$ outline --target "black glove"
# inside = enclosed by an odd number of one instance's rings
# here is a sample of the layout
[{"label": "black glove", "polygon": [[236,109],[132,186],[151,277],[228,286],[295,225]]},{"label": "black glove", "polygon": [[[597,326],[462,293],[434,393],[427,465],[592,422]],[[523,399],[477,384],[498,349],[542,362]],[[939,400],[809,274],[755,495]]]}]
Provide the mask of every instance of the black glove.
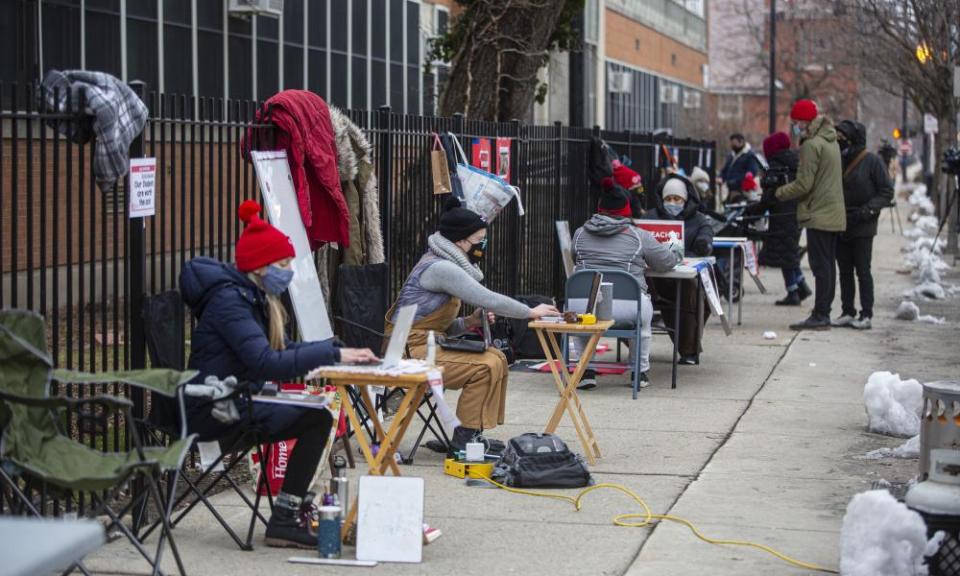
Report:
[{"label": "black glove", "polygon": [[861,221],[868,221],[876,216],[875,215],[872,210],[868,205],[860,206],[859,213],[859,217]]},{"label": "black glove", "polygon": [[697,256],[708,256],[712,251],[712,244],[708,240],[700,238],[694,241],[692,248],[693,254]]}]

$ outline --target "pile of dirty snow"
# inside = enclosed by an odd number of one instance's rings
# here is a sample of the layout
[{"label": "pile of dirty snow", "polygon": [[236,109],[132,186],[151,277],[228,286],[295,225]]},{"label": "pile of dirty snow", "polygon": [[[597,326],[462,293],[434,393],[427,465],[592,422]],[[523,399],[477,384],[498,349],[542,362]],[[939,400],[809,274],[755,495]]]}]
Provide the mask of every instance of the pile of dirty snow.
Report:
[{"label": "pile of dirty snow", "polygon": [[842,523],[840,573],[844,576],[904,576],[927,575],[928,571],[923,558],[936,553],[943,536],[941,531],[928,541],[926,526],[921,516],[898,501],[886,490],[872,490],[855,495],[851,500]]},{"label": "pile of dirty snow", "polygon": [[[950,267],[941,257],[945,241],[941,239],[933,240],[938,228],[938,221],[934,214],[933,205],[926,193],[926,186],[917,186],[910,195],[909,202],[915,210],[910,219],[915,225],[903,235],[914,240],[902,249],[904,266],[912,272],[916,285],[911,289],[903,292],[904,297],[917,300],[941,300],[954,293],[954,286],[944,286],[940,272]],[[921,321],[938,325],[937,318],[930,316]],[[898,308],[898,319],[900,313]]]},{"label": "pile of dirty snow", "polygon": [[875,433],[908,438],[919,434],[920,414],[922,406],[922,385],[915,379],[901,380],[899,375],[884,371],[872,373],[864,387],[864,404],[868,419],[868,430]]},{"label": "pile of dirty snow", "polygon": [[887,458],[919,458],[920,438],[918,434],[897,447],[893,448],[889,448],[885,447],[870,451],[863,458],[873,460]]}]

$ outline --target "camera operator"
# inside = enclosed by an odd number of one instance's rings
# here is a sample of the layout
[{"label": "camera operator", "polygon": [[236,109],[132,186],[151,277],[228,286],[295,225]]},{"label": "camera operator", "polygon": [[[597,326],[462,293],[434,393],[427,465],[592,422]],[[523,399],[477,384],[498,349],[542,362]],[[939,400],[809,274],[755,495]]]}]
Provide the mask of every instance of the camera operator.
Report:
[{"label": "camera operator", "polygon": [[[837,125],[838,141],[841,151],[843,170],[843,188],[847,219],[847,228],[838,238],[837,251],[842,310],[841,316],[833,322],[833,326],[850,327],[857,329],[870,329],[873,310],[874,293],[871,267],[873,239],[877,232],[880,211],[892,203],[894,191],[886,166],[879,156],[866,150],[866,128],[862,123],[846,119]],[[860,314],[858,319],[854,303],[858,283],[860,294]]]},{"label": "camera operator", "polygon": [[801,257],[799,243],[801,233],[796,218],[797,200],[777,201],[775,195],[776,189],[794,180],[798,166],[798,154],[790,148],[790,137],[785,132],[775,132],[763,140],[763,151],[769,165],[761,180],[763,195],[760,203],[749,211],[760,213],[769,208],[769,228],[759,255],[759,264],[781,269],[787,294],[783,299],[776,301],[776,305],[785,306],[797,306],[812,293],[805,280],[800,265]]}]

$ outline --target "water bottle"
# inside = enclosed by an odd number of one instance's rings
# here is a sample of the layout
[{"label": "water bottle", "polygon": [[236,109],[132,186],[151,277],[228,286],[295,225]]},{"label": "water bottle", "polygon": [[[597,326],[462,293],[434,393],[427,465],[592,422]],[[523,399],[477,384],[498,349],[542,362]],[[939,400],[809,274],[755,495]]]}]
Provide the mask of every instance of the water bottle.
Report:
[{"label": "water bottle", "polygon": [[321,558],[335,559],[340,558],[341,550],[341,537],[340,506],[321,506],[319,509],[319,523],[317,535],[317,545],[318,553]]},{"label": "water bottle", "polygon": [[427,350],[426,363],[429,365],[434,365],[436,358],[436,340],[435,336],[434,331],[430,330],[427,337]]}]

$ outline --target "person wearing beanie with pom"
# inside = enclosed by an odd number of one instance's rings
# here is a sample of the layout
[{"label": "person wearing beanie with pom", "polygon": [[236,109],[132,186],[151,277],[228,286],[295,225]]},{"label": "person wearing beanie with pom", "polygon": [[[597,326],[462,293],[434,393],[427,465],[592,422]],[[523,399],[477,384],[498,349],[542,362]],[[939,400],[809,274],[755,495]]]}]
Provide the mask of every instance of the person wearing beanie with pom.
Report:
[{"label": "person wearing beanie with pom", "polygon": [[[239,208],[239,217],[247,224],[237,243],[235,265],[226,264],[211,258],[199,257],[184,263],[179,282],[184,301],[191,309],[197,321],[192,333],[188,368],[199,371],[198,382],[211,375],[221,380],[233,375],[238,381],[251,383],[254,392],[259,392],[265,381],[281,382],[302,377],[315,368],[341,361],[359,363],[376,361],[376,357],[370,350],[339,348],[329,342],[290,342],[285,336],[286,312],[280,299],[295,275],[290,265],[295,254],[290,238],[259,217],[260,207],[255,201],[245,201]],[[273,511],[266,530],[266,543],[271,546],[311,548],[316,547],[316,534],[308,523],[312,505],[307,497],[332,425],[330,411],[283,405],[255,403],[249,406],[234,400],[241,419],[227,424],[212,415],[213,406],[209,400],[190,397],[187,409],[187,428],[203,441],[217,440],[228,446],[239,440],[247,429],[250,420],[271,442],[290,439],[298,440],[289,459],[283,486],[274,501]]]},{"label": "person wearing beanie with pom", "polygon": [[778,188],[775,193],[776,199],[783,201],[797,200],[797,225],[806,229],[808,260],[815,279],[815,305],[808,319],[789,325],[792,330],[829,330],[831,325],[830,312],[835,293],[837,276],[836,251],[838,235],[846,229],[846,215],[843,192],[841,156],[836,129],[830,118],[820,114],[816,104],[810,100],[798,100],[791,110],[792,132],[800,139],[799,162],[796,179]]},{"label": "person wearing beanie with pom", "polygon": [[789,136],[784,132],[776,132],[763,140],[763,151],[769,166],[760,182],[763,190],[761,203],[747,210],[754,214],[760,214],[769,209],[769,228],[763,239],[763,243],[758,257],[760,265],[781,269],[787,293],[786,297],[774,303],[779,306],[799,306],[801,302],[812,294],[806,282],[800,265],[801,257],[799,242],[801,233],[796,218],[797,200],[777,201],[775,195],[777,188],[792,181],[796,178],[798,159],[796,151],[792,150]]},{"label": "person wearing beanie with pom", "polygon": [[636,172],[619,161],[613,162],[613,181],[627,192],[631,211],[632,217],[639,218],[643,215],[644,211],[642,203],[642,196],[644,189],[641,176]]},{"label": "person wearing beanie with pom", "polygon": [[[414,358],[426,358],[429,332],[434,332],[440,341],[442,337],[456,337],[482,326],[481,310],[510,318],[536,319],[549,315],[560,315],[554,306],[545,304],[532,308],[514,299],[488,290],[482,284],[484,276],[479,265],[487,250],[487,224],[479,215],[463,206],[454,196],[449,196],[440,215],[438,231],[427,238],[428,249],[407,277],[394,304],[386,315],[386,332],[391,333],[397,310],[416,303],[417,309],[413,327],[408,338],[408,349]],[[461,390],[456,412],[460,425],[455,428],[449,451],[465,450],[466,443],[476,440],[491,444],[481,433],[503,423],[505,406],[508,369],[506,357],[494,346],[481,353],[457,351],[437,347],[436,364],[444,368],[443,381],[445,389]],[[460,310],[463,302],[478,309],[470,316],[460,317]],[[426,447],[443,451],[435,442],[427,442]]]},{"label": "person wearing beanie with pom", "polygon": [[[629,343],[630,363],[634,370],[632,377],[641,389],[649,384],[648,372],[653,308],[647,289],[644,273],[648,269],[660,272],[668,271],[680,262],[682,256],[657,241],[651,233],[633,225],[627,192],[608,177],[601,181],[602,190],[596,214],[573,234],[571,246],[572,254],[577,270],[622,270],[634,274],[644,291],[641,301],[615,300],[613,304],[614,319],[618,325],[635,323],[639,304],[642,327],[640,341]],[[596,387],[596,372],[587,369],[581,381],[580,389],[590,389]],[[575,336],[571,338],[577,355],[586,346],[587,338]],[[586,300],[568,302],[568,307],[574,311],[584,311]]]},{"label": "person wearing beanie with pom", "polygon": [[[678,174],[670,174],[659,183],[655,197],[656,206],[645,215],[644,219],[683,221],[685,254],[689,256],[707,256],[712,255],[713,230],[707,217],[699,210],[700,200],[697,190],[687,178]],[[675,302],[675,288],[672,280],[653,279],[651,283],[655,306],[660,309],[665,323],[672,331],[676,307],[681,307],[681,338],[678,343],[679,363],[687,365],[698,365],[701,348],[701,336],[697,317],[698,299],[704,298],[696,282],[683,282],[680,302]],[[709,306],[704,306],[704,321],[709,315]]]}]

